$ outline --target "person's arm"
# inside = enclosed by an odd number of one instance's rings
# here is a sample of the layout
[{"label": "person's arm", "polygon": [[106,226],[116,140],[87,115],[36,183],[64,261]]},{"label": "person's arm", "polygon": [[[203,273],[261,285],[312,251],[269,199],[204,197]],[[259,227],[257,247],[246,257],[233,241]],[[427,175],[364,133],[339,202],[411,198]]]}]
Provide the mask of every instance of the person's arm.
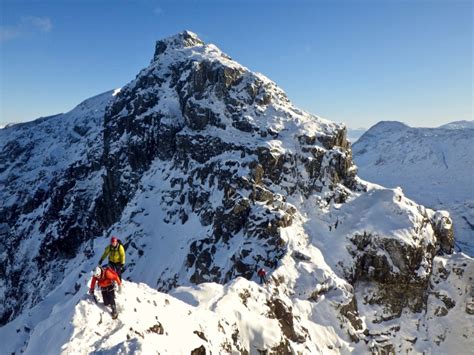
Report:
[{"label": "person's arm", "polygon": [[92,279],[92,281],[90,286],[89,293],[92,294],[94,293],[95,286],[97,279],[95,276]]},{"label": "person's arm", "polygon": [[120,263],[122,267],[124,266],[126,258],[125,251],[123,245],[120,245],[119,247]]},{"label": "person's arm", "polygon": [[110,248],[111,247],[107,246],[99,261],[99,266],[103,262],[110,252]]}]

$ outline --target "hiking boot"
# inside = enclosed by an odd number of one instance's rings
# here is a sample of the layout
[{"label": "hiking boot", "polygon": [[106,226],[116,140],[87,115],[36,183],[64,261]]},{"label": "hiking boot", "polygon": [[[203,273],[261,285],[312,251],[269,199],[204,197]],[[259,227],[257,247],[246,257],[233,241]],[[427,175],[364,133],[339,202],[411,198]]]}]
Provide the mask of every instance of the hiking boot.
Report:
[{"label": "hiking boot", "polygon": [[116,309],[116,307],[112,306],[112,318],[115,319],[118,317],[118,313]]}]

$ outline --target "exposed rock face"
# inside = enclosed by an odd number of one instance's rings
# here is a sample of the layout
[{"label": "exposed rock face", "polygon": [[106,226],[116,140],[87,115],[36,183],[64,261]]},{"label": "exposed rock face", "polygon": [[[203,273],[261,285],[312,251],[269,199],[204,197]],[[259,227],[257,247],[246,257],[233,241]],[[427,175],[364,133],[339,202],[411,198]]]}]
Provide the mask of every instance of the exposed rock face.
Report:
[{"label": "exposed rock face", "polygon": [[433,224],[433,228],[436,234],[438,245],[438,249],[443,253],[452,253],[454,249],[454,230],[452,225],[452,221],[448,214],[444,212],[437,212],[434,217],[432,224]]},{"label": "exposed rock face", "polygon": [[[451,253],[453,245],[453,233],[451,220],[446,213],[438,212],[430,217],[422,207],[420,213],[423,217],[414,228],[413,240],[416,244],[405,243],[395,239],[365,233],[361,235],[355,235],[351,239],[353,246],[348,248],[355,261],[353,268],[346,270],[348,279],[355,288],[356,300],[360,307],[375,306],[379,311],[369,317],[370,322],[374,324],[385,324],[401,317],[404,312],[411,312],[421,318],[426,311],[428,306],[429,285],[432,277],[433,260],[436,254]],[[378,326],[372,327],[368,321],[364,336],[374,339],[373,352],[384,354],[398,352],[401,348],[395,350],[395,342],[375,331]],[[425,229],[432,229],[434,238],[422,237]],[[397,334],[400,330],[400,326],[390,329],[390,334]],[[355,314],[359,316],[356,306]]]},{"label": "exposed rock face", "polygon": [[295,324],[292,312],[291,306],[289,307],[280,299],[277,298],[270,301],[268,305],[272,313],[270,318],[274,317],[278,320],[283,333],[289,340],[299,343],[303,343],[307,338],[300,332],[295,329]]},{"label": "exposed rock face", "polygon": [[[421,265],[427,265],[429,271],[431,261],[434,255],[434,245],[428,245],[426,249],[422,247],[412,247],[391,239],[384,239],[366,235],[357,237],[352,240],[358,249],[352,252],[356,260],[352,283],[365,289],[364,301],[381,305],[386,309],[379,321],[398,318],[404,309],[408,308],[413,312],[420,312],[426,307],[426,288],[429,278],[429,274],[419,271]],[[368,288],[372,290],[367,293]]]}]

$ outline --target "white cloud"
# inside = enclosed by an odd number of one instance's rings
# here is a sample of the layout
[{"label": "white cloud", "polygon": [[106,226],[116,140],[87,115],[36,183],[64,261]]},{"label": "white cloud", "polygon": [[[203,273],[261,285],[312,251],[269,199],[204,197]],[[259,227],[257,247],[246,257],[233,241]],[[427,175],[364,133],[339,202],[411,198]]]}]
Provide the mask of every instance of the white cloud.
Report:
[{"label": "white cloud", "polygon": [[51,31],[53,27],[51,19],[47,17],[25,16],[20,19],[19,23],[13,26],[0,26],[0,43],[6,42],[17,38],[22,37],[27,34],[35,33],[39,32],[43,33],[47,33]]},{"label": "white cloud", "polygon": [[29,27],[34,30],[34,29],[38,30],[42,32],[50,32],[52,28],[52,24],[50,18],[46,17],[45,17],[26,16],[28,17],[22,17],[21,22],[24,26]]}]

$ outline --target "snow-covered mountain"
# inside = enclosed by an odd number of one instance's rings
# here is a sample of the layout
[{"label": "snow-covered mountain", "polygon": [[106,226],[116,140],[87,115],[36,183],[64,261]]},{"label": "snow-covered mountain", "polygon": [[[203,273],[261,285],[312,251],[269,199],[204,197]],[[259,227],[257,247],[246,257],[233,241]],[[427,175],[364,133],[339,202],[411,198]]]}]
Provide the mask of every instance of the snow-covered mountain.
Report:
[{"label": "snow-covered mountain", "polygon": [[413,128],[398,122],[381,122],[374,126],[361,137],[353,146],[354,159],[359,169],[359,176],[387,187],[402,187],[405,194],[419,203],[434,209],[448,210],[454,221],[454,229],[459,248],[470,255],[474,254],[474,121],[458,121],[435,128]]},{"label": "snow-covered mountain", "polygon": [[441,126],[438,128],[451,129],[474,129],[474,120],[470,121],[464,120],[460,121],[457,121],[451,122],[447,124]]},{"label": "snow-covered mountain", "polygon": [[[238,64],[212,44],[206,44],[190,31],[157,42],[152,62],[114,96],[111,91],[85,101],[69,113],[0,130],[0,301],[2,351],[32,354],[114,353],[278,353],[327,354],[331,353],[462,352],[473,347],[473,303],[469,280],[474,276],[474,261],[463,254],[453,254],[453,228],[448,213],[430,210],[406,198],[400,189],[388,189],[357,178],[345,127],[297,109],[273,81]],[[119,235],[127,249],[126,283],[118,299],[120,318],[113,322],[105,310],[85,297],[92,270],[111,235]],[[256,271],[262,265],[270,271],[268,285],[258,285]]]}]

